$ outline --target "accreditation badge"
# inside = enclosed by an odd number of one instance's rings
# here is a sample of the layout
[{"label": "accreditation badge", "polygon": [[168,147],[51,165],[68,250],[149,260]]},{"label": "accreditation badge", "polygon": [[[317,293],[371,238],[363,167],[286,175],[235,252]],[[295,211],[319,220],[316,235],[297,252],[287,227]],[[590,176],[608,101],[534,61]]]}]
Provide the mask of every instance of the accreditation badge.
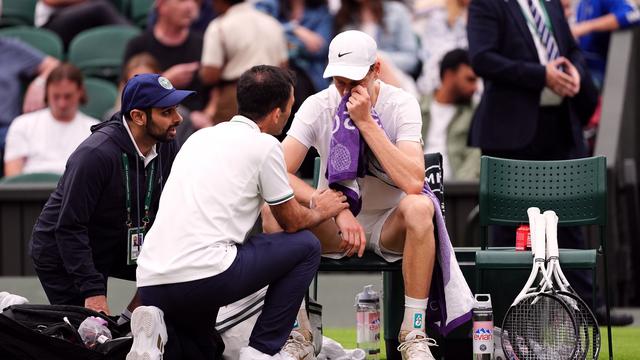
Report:
[{"label": "accreditation badge", "polygon": [[137,260],[139,255],[144,241],[145,229],[144,227],[134,227],[128,229],[128,233],[127,240],[128,238],[127,251],[127,265],[137,265]]}]

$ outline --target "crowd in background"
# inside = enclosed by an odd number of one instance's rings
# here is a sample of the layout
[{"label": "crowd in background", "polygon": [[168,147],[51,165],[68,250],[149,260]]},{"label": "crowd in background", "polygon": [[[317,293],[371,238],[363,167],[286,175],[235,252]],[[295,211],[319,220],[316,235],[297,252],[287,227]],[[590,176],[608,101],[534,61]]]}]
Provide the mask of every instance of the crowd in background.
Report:
[{"label": "crowd in background", "polygon": [[[255,65],[264,64],[288,67],[297,74],[293,114],[307,97],[331,85],[322,75],[327,62],[328,44],[334,35],[344,30],[359,29],[377,40],[381,65],[380,80],[403,89],[419,98],[423,112],[424,152],[440,152],[445,156],[445,179],[474,180],[479,174],[479,150],[468,147],[467,139],[472,116],[483,88],[481,79],[475,74],[468,54],[467,17],[470,0],[246,0],[156,0],[149,12],[145,30],[127,44],[123,59],[119,87],[136,74],[147,72],[159,72],[178,88],[195,90],[199,93],[184,103],[179,110],[186,120],[179,129],[179,140],[184,141],[193,131],[229,120],[236,111],[236,81],[244,71]],[[36,172],[63,173],[65,160],[80,141],[90,133],[89,127],[98,121],[83,114],[79,109],[85,97],[82,74],[74,66],[45,55],[17,40],[0,36],[0,81],[3,85],[0,98],[0,147],[3,154],[5,176]],[[562,2],[573,35],[579,44],[596,87],[601,91],[604,85],[606,62],[610,31],[640,24],[640,12],[633,0],[580,0],[575,3],[566,0]],[[59,35],[66,50],[75,36],[90,28],[105,25],[133,25],[131,21],[110,0],[38,0],[34,15],[34,26],[51,30]],[[110,111],[99,120],[107,120],[119,111],[119,98]],[[310,176],[310,172],[303,166],[303,175]],[[597,126],[597,115],[589,126]]]}]

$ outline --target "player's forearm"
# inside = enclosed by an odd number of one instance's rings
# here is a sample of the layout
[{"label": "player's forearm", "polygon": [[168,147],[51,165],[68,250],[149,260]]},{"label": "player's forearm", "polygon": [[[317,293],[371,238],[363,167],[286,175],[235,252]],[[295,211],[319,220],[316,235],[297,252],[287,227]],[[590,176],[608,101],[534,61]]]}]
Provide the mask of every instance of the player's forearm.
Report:
[{"label": "player's forearm", "polygon": [[303,180],[293,174],[288,173],[290,185],[294,191],[295,198],[298,202],[306,207],[309,207],[310,201],[315,189]]},{"label": "player's forearm", "polygon": [[424,169],[422,165],[409,157],[396,146],[390,142],[383,130],[372,120],[359,125],[359,129],[366,142],[373,152],[387,174],[399,188],[408,194],[420,194],[424,184]]}]

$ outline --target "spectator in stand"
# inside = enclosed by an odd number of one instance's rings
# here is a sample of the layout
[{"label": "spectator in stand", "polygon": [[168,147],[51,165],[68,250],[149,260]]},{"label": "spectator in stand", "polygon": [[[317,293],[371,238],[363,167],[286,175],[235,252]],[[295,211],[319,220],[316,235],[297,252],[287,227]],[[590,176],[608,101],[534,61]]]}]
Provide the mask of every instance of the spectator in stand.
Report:
[{"label": "spectator in stand", "polygon": [[366,33],[372,37],[378,45],[378,54],[381,65],[380,79],[389,84],[397,86],[417,95],[413,76],[419,69],[418,44],[417,38],[411,27],[412,17],[406,6],[402,2],[386,0],[343,0],[341,7],[335,18],[335,25],[336,33],[348,30],[359,30]]},{"label": "spectator in stand", "polygon": [[[295,99],[292,113],[297,110],[304,99],[313,94],[329,86],[330,82],[322,76],[327,61],[328,45],[333,34],[333,16],[329,11],[327,0],[258,0],[254,7],[276,18],[282,25],[284,29],[289,53],[289,68],[296,73]],[[290,123],[285,126],[286,131]]]},{"label": "spectator in stand", "polygon": [[78,107],[86,101],[82,72],[71,64],[61,64],[52,71],[46,81],[46,100],[47,108],[19,116],[12,123],[7,134],[4,158],[5,176],[12,176],[29,173],[40,173],[44,172],[62,174],[67,160],[76,147],[90,135],[90,127],[100,121],[83,114]]},{"label": "spectator in stand", "polygon": [[[45,55],[39,51],[18,40],[0,36],[0,84],[2,84],[2,96],[0,96],[0,158],[4,158],[5,138],[11,122],[22,113],[37,110],[44,107],[44,87],[47,76],[59,63],[57,59]],[[24,96],[24,101],[21,105],[21,88],[24,80],[31,81]],[[3,167],[0,167],[0,177],[3,177]]]},{"label": "spectator in stand", "polygon": [[328,46],[332,36],[333,26],[333,18],[329,11],[326,0],[261,0],[255,5],[258,9],[262,10],[276,18],[284,27],[289,49],[289,66],[296,74],[297,81],[295,89],[295,100],[293,112],[297,110],[300,104],[309,96],[327,87],[330,82],[324,79],[322,75],[327,62]]},{"label": "spectator in stand", "polygon": [[479,178],[480,168],[480,149],[467,147],[468,134],[474,110],[472,98],[477,89],[478,79],[471,67],[467,50],[457,49],[449,52],[443,57],[440,68],[441,86],[430,96],[422,97],[421,104],[423,125],[422,132],[424,143],[424,153],[440,152],[443,156],[443,171],[446,179],[459,180],[475,180]]},{"label": "spectator in stand", "polygon": [[202,84],[196,73],[200,66],[199,62],[202,55],[203,38],[201,34],[191,31],[190,27],[198,17],[200,0],[156,0],[157,21],[154,26],[130,41],[126,49],[123,63],[127,63],[135,54],[148,53],[158,61],[163,76],[171,81],[177,89],[192,89],[196,91],[196,95],[186,99],[184,106],[191,111],[190,116],[192,126],[197,129],[211,125],[212,109],[207,107],[209,103],[209,92]]},{"label": "spectator in stand", "polygon": [[39,0],[35,9],[35,27],[43,27],[57,33],[61,38],[66,49],[73,38],[79,33],[90,28],[106,25],[128,25],[131,23],[121,14],[109,0]]},{"label": "spectator in stand", "polygon": [[254,66],[259,65],[286,66],[288,61],[287,45],[283,28],[279,22],[272,17],[254,8],[253,4],[239,0],[213,0],[214,10],[219,16],[210,23],[205,33],[200,72],[200,77],[205,85],[216,85],[213,125],[231,119],[237,112],[236,83],[242,73]]},{"label": "spectator in stand", "polygon": [[[199,14],[196,20],[191,25],[191,30],[200,34],[203,34],[206,29],[208,25],[216,16],[212,6],[212,1],[208,0],[197,0],[200,4]],[[155,5],[153,9],[149,14],[148,18],[147,27],[150,28],[154,27],[157,20],[157,8]]]},{"label": "spectator in stand", "polygon": [[579,45],[583,52],[593,79],[597,87],[601,89],[604,83],[610,35],[614,31],[640,25],[640,11],[633,0],[582,0],[578,3],[576,15],[576,22],[571,29],[572,33],[578,40]]},{"label": "spectator in stand", "polygon": [[425,15],[416,20],[414,26],[421,40],[421,48],[422,70],[417,82],[420,93],[427,95],[432,94],[434,90],[440,86],[439,65],[444,55],[448,52],[455,49],[468,49],[468,44],[466,27],[467,21],[467,12],[470,0],[446,0],[444,6],[431,9]]}]

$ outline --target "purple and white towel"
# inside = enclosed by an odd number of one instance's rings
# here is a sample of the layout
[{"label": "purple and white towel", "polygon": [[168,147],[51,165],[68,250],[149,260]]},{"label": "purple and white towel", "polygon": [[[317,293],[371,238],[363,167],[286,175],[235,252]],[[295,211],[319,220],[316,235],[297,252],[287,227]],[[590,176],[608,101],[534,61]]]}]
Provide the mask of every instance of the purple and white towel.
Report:
[{"label": "purple and white towel", "polygon": [[[425,178],[423,194],[429,197],[433,203],[435,211],[435,226],[438,232],[436,239],[436,262],[431,283],[427,313],[427,320],[431,327],[435,329],[444,336],[459,326],[471,319],[474,298],[457,262],[442,213],[439,200],[432,191]],[[353,123],[349,117],[346,106],[350,93],[343,97],[334,118],[334,125],[330,144],[327,169],[327,177],[330,188],[341,191],[346,195],[352,212],[356,215],[360,212],[362,203],[357,179],[369,174],[392,186],[395,186],[392,180],[385,172],[375,157],[371,156],[367,157],[366,145],[362,138],[358,129]],[[372,109],[372,117],[384,131],[384,129],[377,113]]]},{"label": "purple and white towel", "polygon": [[334,117],[334,125],[332,131],[332,136],[330,142],[326,176],[329,184],[329,188],[342,192],[347,198],[352,213],[357,216],[361,209],[362,203],[357,178],[364,177],[366,168],[365,153],[365,142],[361,140],[361,136],[359,130],[350,118],[346,106],[350,94],[346,94],[342,99]]}]

